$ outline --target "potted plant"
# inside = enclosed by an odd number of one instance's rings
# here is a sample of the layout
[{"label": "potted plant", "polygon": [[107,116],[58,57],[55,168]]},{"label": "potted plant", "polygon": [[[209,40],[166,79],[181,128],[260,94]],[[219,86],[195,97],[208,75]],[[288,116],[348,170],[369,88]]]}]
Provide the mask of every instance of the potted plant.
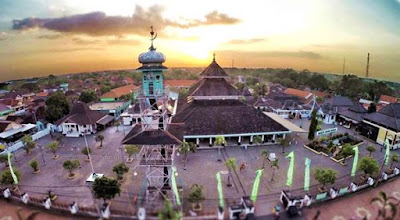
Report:
[{"label": "potted plant", "polygon": [[350,144],[344,144],[339,154],[341,155],[343,159],[341,163],[342,165],[346,165],[346,159],[349,157],[354,155],[355,153],[354,149],[353,148]]},{"label": "potted plant", "polygon": [[[13,191],[17,191],[18,189],[18,185],[16,184],[15,183],[11,173],[10,169],[6,169],[8,170],[3,171],[1,175],[0,183],[6,185],[13,185]],[[17,178],[18,181],[20,181],[22,177],[22,175],[20,171],[16,168],[13,168],[14,173]]]},{"label": "potted plant", "polygon": [[103,136],[105,135],[100,134],[98,136],[97,134],[96,141],[100,142],[100,146],[99,144],[98,148],[102,148],[103,146],[103,141],[105,137]]},{"label": "potted plant", "polygon": [[63,164],[63,168],[69,171],[69,172],[68,178],[70,179],[74,179],[75,177],[75,173],[74,175],[73,170],[77,169],[80,165],[80,164],[79,160],[65,160]]},{"label": "potted plant", "polygon": [[184,169],[186,169],[186,163],[188,158],[188,154],[191,152],[195,153],[197,149],[194,143],[190,142],[185,142],[185,141],[179,146],[178,151],[183,154],[182,162],[184,163]]},{"label": "potted plant", "polygon": [[376,151],[376,148],[374,146],[370,145],[366,147],[366,149],[369,153],[369,156],[372,157],[372,153]]},{"label": "potted plant", "polygon": [[232,186],[230,179],[231,171],[235,171],[237,169],[236,158],[228,158],[225,163],[225,164],[227,167],[229,172],[228,177],[228,181],[227,186],[230,187]]},{"label": "potted plant", "polygon": [[360,177],[363,178],[360,180],[365,181],[368,177],[373,175],[379,171],[379,164],[377,160],[373,158],[369,157],[363,157],[360,161],[357,168],[359,169],[357,170],[363,171],[364,175]]},{"label": "potted plant", "polygon": [[282,147],[282,152],[284,155],[285,151],[285,148],[289,146],[291,141],[291,137],[288,135],[284,138],[279,138],[278,141],[279,145],[283,146]]},{"label": "potted plant", "polygon": [[262,163],[263,161],[262,165],[262,169],[266,168],[265,167],[265,163],[269,156],[269,152],[267,150],[263,150],[260,152],[260,156],[262,159]]},{"label": "potted plant", "polygon": [[277,158],[273,161],[272,161],[271,165],[272,171],[271,179],[270,181],[272,182],[276,180],[274,180],[275,172],[275,171],[279,169],[279,158]]},{"label": "potted plant", "polygon": [[46,148],[48,149],[54,154],[53,159],[55,159],[59,158],[59,155],[56,154],[58,149],[59,144],[58,143],[57,141],[53,141],[47,145]]},{"label": "potted plant", "polygon": [[30,135],[24,135],[21,140],[23,144],[23,148],[26,152],[27,155],[29,155],[31,150],[36,146],[36,143],[32,140],[32,136]]},{"label": "potted plant", "polygon": [[34,174],[38,174],[40,172],[39,165],[38,161],[36,159],[32,159],[29,163],[29,164],[32,168],[34,170]]},{"label": "potted plant", "polygon": [[262,137],[258,135],[256,136],[254,136],[253,141],[255,144],[259,144],[262,143]]},{"label": "potted plant", "polygon": [[87,156],[87,160],[86,158],[85,161],[90,161],[90,153],[92,152],[91,149],[92,148],[84,147],[81,152],[83,154]]},{"label": "potted plant", "polygon": [[394,153],[391,156],[391,160],[390,165],[388,169],[389,173],[392,174],[394,169],[393,165],[396,163],[399,163],[400,162],[400,158],[398,154]]},{"label": "potted plant", "polygon": [[334,170],[330,168],[325,168],[317,167],[314,174],[314,178],[322,185],[318,187],[318,190],[321,192],[326,192],[325,184],[334,184],[336,180],[337,176],[337,171]]},{"label": "potted plant", "polygon": [[129,171],[129,167],[128,167],[123,163],[122,163],[115,165],[113,168],[113,172],[115,172],[117,176],[117,180],[121,182],[123,181],[124,177],[123,175]]},{"label": "potted plant", "polygon": [[202,208],[201,203],[205,198],[203,194],[203,188],[202,186],[197,184],[193,184],[190,188],[189,200],[192,204],[192,207],[193,211],[201,211]]},{"label": "potted plant", "polygon": [[47,191],[47,195],[49,199],[50,197],[50,200],[54,201],[55,199],[56,201],[57,195],[53,193],[51,189]]},{"label": "potted plant", "polygon": [[136,145],[126,145],[125,147],[125,151],[128,155],[128,157],[126,161],[126,162],[131,163],[133,160],[132,155],[140,153],[139,152],[139,147]]}]

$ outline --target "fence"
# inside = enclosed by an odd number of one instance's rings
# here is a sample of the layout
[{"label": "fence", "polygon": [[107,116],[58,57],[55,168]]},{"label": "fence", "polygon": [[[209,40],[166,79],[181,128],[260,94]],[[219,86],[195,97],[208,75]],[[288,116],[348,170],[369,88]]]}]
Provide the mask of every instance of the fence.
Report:
[{"label": "fence", "polygon": [[[23,142],[21,141],[19,141],[14,144],[8,147],[2,152],[0,152],[0,154],[7,154],[9,151],[10,153],[14,152],[23,147]],[[43,130],[36,133],[32,135],[32,140],[37,140],[49,134],[50,132],[51,131],[47,128]]]}]

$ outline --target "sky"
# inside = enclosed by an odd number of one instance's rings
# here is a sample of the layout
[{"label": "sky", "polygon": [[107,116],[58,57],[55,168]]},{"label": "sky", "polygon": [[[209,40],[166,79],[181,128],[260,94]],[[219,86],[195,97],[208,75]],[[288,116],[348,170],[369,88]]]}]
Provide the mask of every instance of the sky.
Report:
[{"label": "sky", "polygon": [[29,77],[79,72],[115,69],[132,69],[140,66],[137,59],[140,53],[147,51],[150,45],[150,26],[154,26],[157,37],[154,44],[158,51],[164,53],[167,59],[165,65],[169,67],[193,67],[206,66],[212,61],[212,54],[216,52],[216,60],[222,67],[237,67],[310,69],[309,71],[342,74],[345,61],[345,74],[355,74],[365,77],[367,53],[371,53],[370,64],[370,77],[400,82],[400,0],[249,0],[245,1],[231,0],[204,0],[198,1],[186,0],[5,0],[0,0],[0,80],[6,80]]}]

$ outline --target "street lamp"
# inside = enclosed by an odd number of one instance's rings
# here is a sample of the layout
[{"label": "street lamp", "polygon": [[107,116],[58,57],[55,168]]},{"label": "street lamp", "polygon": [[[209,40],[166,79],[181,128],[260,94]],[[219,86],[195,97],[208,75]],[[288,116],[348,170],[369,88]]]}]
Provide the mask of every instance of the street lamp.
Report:
[{"label": "street lamp", "polygon": [[89,159],[92,171],[92,173],[95,173],[94,170],[91,157],[90,154],[90,153],[87,141],[86,134],[87,133],[83,134],[86,146]]},{"label": "street lamp", "polygon": [[40,145],[39,146],[41,153],[41,155],[44,165],[46,165],[46,163],[43,152],[43,147],[44,146]]}]

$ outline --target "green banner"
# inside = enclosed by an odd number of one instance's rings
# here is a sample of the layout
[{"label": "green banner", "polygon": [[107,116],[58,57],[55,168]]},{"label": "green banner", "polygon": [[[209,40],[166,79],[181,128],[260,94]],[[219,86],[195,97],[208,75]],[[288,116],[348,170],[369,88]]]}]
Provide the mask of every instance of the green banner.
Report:
[{"label": "green banner", "polygon": [[304,185],[304,190],[307,191],[309,190],[310,180],[310,172],[311,160],[309,158],[305,158],[305,168]]},{"label": "green banner", "polygon": [[217,186],[219,198],[219,206],[223,208],[224,206],[224,202],[223,191],[222,186],[221,175],[219,171],[216,175],[217,182]]},{"label": "green banner", "polygon": [[358,160],[359,156],[359,151],[358,146],[356,146],[352,149],[354,149],[354,153],[356,153],[354,155],[353,164],[351,172],[351,176],[355,176],[357,169]]},{"label": "green banner", "polygon": [[389,164],[390,154],[390,144],[388,139],[386,138],[385,142],[386,148],[385,156],[384,165],[388,165]]},{"label": "green banner", "polygon": [[179,197],[179,193],[177,187],[175,175],[176,171],[176,168],[174,167],[170,168],[172,169],[171,179],[173,192],[174,192],[177,205],[181,205],[180,199]]},{"label": "green banner", "polygon": [[253,187],[251,195],[251,201],[256,202],[258,194],[259,185],[261,178],[263,170],[264,169],[261,169],[256,171],[257,174],[253,184]]},{"label": "green banner", "polygon": [[286,158],[287,158],[291,161],[289,161],[289,166],[287,174],[287,180],[286,185],[288,186],[292,186],[294,172],[294,168],[295,156],[293,151],[287,155]]},{"label": "green banner", "polygon": [[11,154],[12,153],[8,152],[8,162],[11,174],[14,181],[14,184],[18,184],[18,179],[13,170],[13,168],[11,162]]}]

